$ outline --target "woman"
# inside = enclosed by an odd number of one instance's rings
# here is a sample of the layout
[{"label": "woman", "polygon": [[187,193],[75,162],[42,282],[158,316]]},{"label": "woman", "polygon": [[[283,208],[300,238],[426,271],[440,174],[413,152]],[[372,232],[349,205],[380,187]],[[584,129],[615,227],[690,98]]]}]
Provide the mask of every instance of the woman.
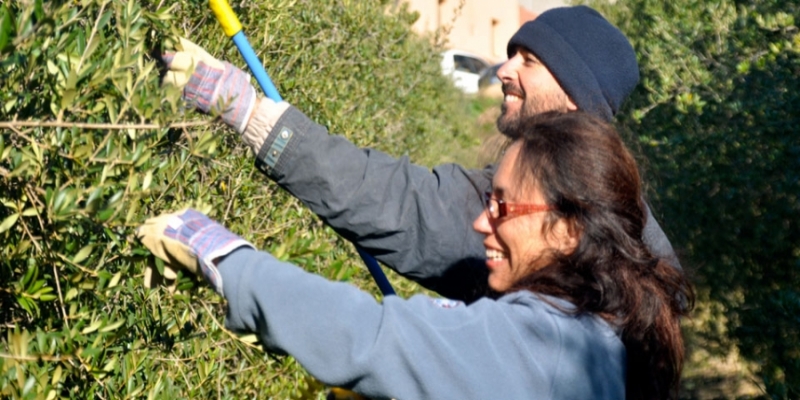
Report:
[{"label": "woman", "polygon": [[561,399],[645,399],[674,397],[681,371],[683,347],[678,321],[692,303],[693,293],[681,272],[651,255],[641,239],[646,216],[641,198],[641,185],[635,161],[611,126],[585,113],[548,114],[527,125],[502,158],[486,201],[486,210],[472,225],[485,239],[489,286],[498,293],[496,298],[483,298],[469,305],[417,296],[407,300],[389,296],[379,305],[371,296],[346,283],[330,282],[258,251],[220,225],[192,210],[150,219],[139,231],[143,243],[162,259],[200,273],[228,300],[227,326],[232,330],[257,332],[268,350],[291,354],[318,380],[376,398],[421,399],[507,399],[530,398]]}]

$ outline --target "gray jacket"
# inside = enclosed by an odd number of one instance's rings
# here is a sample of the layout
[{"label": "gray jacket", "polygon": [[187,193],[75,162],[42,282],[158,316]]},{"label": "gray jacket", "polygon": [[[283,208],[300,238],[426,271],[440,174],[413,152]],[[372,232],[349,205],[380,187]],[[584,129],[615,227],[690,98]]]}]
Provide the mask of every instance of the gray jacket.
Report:
[{"label": "gray jacket", "polygon": [[[402,275],[446,297],[470,302],[487,294],[487,275],[483,237],[472,229],[472,222],[483,211],[482,194],[489,189],[496,166],[492,165],[480,170],[469,170],[455,164],[444,164],[431,169],[410,163],[407,157],[395,158],[376,150],[358,148],[343,137],[329,135],[326,129],[312,121],[294,107],[290,107],[280,118],[264,141],[256,155],[256,167],[300,200],[342,236],[366,250],[377,259]],[[654,254],[678,265],[672,246],[648,209],[648,217],[643,238]]]},{"label": "gray jacket", "polygon": [[497,300],[483,298],[470,305],[418,295],[407,300],[390,295],[380,304],[370,295],[347,283],[332,282],[275,259],[271,255],[248,248],[241,248],[226,256],[218,266],[228,301],[227,328],[236,331],[256,332],[267,350],[290,354],[315,377],[327,384],[346,388],[375,399],[395,398],[403,400],[418,399],[625,399],[625,348],[615,331],[604,320],[591,315],[571,315],[560,310],[573,308],[568,302],[523,291],[503,296]]}]

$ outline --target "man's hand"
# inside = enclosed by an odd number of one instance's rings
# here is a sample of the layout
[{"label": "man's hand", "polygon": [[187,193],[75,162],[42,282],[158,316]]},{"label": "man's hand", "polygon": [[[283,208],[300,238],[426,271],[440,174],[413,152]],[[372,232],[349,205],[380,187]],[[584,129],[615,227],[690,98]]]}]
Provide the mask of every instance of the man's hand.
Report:
[{"label": "man's hand", "polygon": [[[181,268],[197,275],[201,275],[220,295],[224,295],[223,290],[222,279],[215,265],[216,260],[243,246],[253,247],[250,243],[229,231],[221,225],[196,210],[186,209],[175,213],[164,214],[147,220],[137,231],[137,236],[146,247],[157,257],[173,268]],[[149,281],[152,277],[152,271],[146,271],[145,285],[149,285]]]},{"label": "man's hand", "polygon": [[256,94],[254,87],[250,83],[250,76],[245,72],[229,63],[218,60],[196,44],[184,38],[180,38],[180,42],[176,47],[177,52],[164,54],[162,57],[167,65],[168,69],[163,81],[164,85],[171,85],[182,89],[182,98],[190,105],[205,113],[212,113],[219,114],[222,120],[241,134],[244,130],[255,106]]}]

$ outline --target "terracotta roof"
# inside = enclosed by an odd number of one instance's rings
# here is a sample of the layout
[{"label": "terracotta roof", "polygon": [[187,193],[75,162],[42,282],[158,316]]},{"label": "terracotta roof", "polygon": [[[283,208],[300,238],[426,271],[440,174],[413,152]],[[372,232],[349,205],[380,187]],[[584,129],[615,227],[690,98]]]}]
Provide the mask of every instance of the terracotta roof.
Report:
[{"label": "terracotta roof", "polygon": [[520,26],[524,24],[526,22],[535,19],[538,15],[535,13],[522,6],[519,6],[519,24]]}]

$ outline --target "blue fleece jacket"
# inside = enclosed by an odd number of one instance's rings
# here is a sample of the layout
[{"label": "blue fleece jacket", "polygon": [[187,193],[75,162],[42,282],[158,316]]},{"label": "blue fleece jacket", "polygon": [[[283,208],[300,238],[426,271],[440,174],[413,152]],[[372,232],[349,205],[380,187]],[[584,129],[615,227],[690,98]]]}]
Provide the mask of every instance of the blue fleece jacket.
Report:
[{"label": "blue fleece jacket", "polygon": [[236,331],[257,332],[267,350],[291,354],[314,376],[326,384],[347,388],[372,398],[423,399],[625,399],[625,348],[615,330],[603,320],[593,315],[572,315],[559,309],[569,310],[573,306],[565,301],[524,291],[509,294],[497,300],[482,298],[469,305],[418,295],[406,300],[392,295],[379,303],[369,294],[347,283],[329,281],[264,253],[242,247],[223,259],[219,265],[228,302],[227,328]]}]

